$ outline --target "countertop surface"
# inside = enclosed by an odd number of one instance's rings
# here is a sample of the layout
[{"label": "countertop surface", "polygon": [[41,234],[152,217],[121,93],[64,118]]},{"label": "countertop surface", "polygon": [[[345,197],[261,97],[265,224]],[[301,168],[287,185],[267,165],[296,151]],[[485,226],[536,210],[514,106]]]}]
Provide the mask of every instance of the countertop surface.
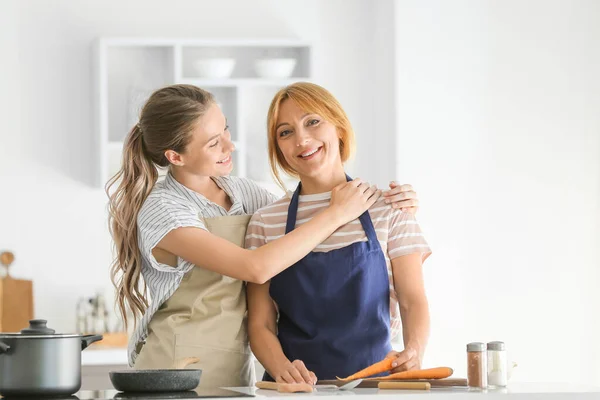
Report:
[{"label": "countertop surface", "polygon": [[[311,393],[284,394],[274,391],[257,389],[253,387],[244,387],[172,393],[127,394],[113,390],[83,391],[77,393],[73,396],[64,397],[64,399],[75,400],[133,399],[175,399],[198,398],[242,397],[260,397],[272,400],[300,397],[314,396],[325,397],[337,397],[362,396],[362,400],[368,400],[377,397],[400,396],[407,400],[417,400],[434,397],[438,399],[445,398],[451,398],[455,400],[466,398],[471,399],[475,396],[483,396],[494,399],[521,399],[525,400],[536,399],[600,399],[600,387],[584,385],[549,383],[511,383],[509,387],[501,389],[473,390],[466,388],[433,388],[429,391],[389,390],[367,389],[360,388],[349,391],[340,391],[324,390]],[[36,399],[40,399],[39,395]]]},{"label": "countertop surface", "polygon": [[82,361],[82,366],[101,365],[122,365],[127,366],[128,364],[127,348],[89,348],[81,353]]}]

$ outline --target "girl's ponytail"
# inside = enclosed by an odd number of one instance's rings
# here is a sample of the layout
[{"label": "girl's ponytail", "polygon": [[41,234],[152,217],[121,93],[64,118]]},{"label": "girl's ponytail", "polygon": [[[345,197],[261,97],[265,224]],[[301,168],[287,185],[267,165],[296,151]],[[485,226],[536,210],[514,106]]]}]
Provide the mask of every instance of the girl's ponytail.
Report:
[{"label": "girl's ponytail", "polygon": [[[128,310],[133,314],[135,325],[138,317],[144,313],[148,305],[145,295],[146,287],[140,280],[141,266],[142,261],[138,243],[137,216],[143,204],[157,181],[158,173],[156,168],[144,149],[141,127],[137,123],[127,137],[124,145],[122,166],[118,173],[110,179],[106,186],[106,190],[109,197],[109,228],[114,241],[117,256],[111,265],[111,278],[116,290],[116,301],[126,327]],[[110,193],[111,187],[118,185],[114,192]]]}]

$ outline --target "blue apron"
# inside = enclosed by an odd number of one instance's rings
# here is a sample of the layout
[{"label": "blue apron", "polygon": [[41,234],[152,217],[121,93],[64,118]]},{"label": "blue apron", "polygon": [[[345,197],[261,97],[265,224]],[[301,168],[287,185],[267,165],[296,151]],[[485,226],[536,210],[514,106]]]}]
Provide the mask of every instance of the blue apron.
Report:
[{"label": "blue apron", "polygon": [[[390,339],[389,280],[386,262],[370,217],[367,211],[358,217],[369,241],[355,243],[343,248],[326,252],[311,252],[296,264],[277,275],[270,281],[270,295],[279,307],[278,337],[286,357],[291,361],[301,359],[310,371],[314,372],[319,380],[348,376],[384,358],[391,349]],[[289,205],[286,229],[286,234],[295,229],[301,183],[299,184]],[[266,373],[263,379],[273,381],[271,377]]]}]

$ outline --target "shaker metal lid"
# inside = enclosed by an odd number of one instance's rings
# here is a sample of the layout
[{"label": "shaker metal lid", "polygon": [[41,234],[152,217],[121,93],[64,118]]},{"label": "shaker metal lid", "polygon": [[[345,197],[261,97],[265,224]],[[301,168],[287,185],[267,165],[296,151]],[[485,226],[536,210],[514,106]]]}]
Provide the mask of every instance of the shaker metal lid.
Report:
[{"label": "shaker metal lid", "polygon": [[467,344],[467,350],[468,352],[472,352],[485,351],[486,349],[486,344],[481,342],[473,342]]},{"label": "shaker metal lid", "polygon": [[506,349],[505,344],[504,342],[498,341],[487,342],[487,350],[500,351],[502,351]]}]

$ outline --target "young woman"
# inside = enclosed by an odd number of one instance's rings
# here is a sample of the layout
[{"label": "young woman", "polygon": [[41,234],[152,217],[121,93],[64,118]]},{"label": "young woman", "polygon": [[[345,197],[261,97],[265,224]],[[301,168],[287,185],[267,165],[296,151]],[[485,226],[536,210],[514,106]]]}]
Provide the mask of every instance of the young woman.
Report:
[{"label": "young woman", "polygon": [[[250,180],[227,176],[233,168],[231,154],[234,150],[226,120],[211,93],[190,85],[174,85],[159,90],[152,94],[142,110],[139,122],[130,132],[125,143],[122,169],[108,182],[110,225],[116,249],[116,258],[112,267],[112,278],[117,290],[117,300],[123,317],[127,323],[127,313],[132,313],[136,328],[129,345],[129,363],[137,368],[172,368],[190,360],[196,361],[190,368],[203,368],[201,386],[212,387],[249,385],[254,378],[246,331],[246,302],[244,281],[262,283],[301,259],[339,227],[364,212],[379,196],[377,189],[357,180],[337,186],[333,193],[331,205],[322,210],[311,222],[276,241],[253,251],[242,248],[248,221],[252,213],[274,201],[274,196]],[[412,207],[416,199],[409,187],[396,187],[387,194],[402,207]],[[170,168],[165,179],[157,183],[157,166]]]},{"label": "young woman", "polygon": [[[248,284],[249,333],[251,348],[266,370],[264,379],[290,383],[301,382],[314,383],[317,379],[333,379],[349,375],[387,357],[395,357],[396,371],[419,368],[429,331],[429,315],[422,274],[422,263],[429,254],[430,250],[413,215],[391,207],[381,197],[357,220],[345,224],[292,267],[283,271],[264,284]],[[333,188],[351,179],[345,174],[343,164],[353,151],[354,133],[346,115],[338,101],[325,88],[309,83],[295,83],[279,91],[271,103],[268,116],[268,137],[271,168],[277,178],[278,169],[299,177],[300,183],[293,194],[257,211],[249,224],[246,239],[247,249],[258,249],[271,244],[311,223],[332,202]],[[391,339],[402,329],[405,349],[402,353],[392,352]]]}]

